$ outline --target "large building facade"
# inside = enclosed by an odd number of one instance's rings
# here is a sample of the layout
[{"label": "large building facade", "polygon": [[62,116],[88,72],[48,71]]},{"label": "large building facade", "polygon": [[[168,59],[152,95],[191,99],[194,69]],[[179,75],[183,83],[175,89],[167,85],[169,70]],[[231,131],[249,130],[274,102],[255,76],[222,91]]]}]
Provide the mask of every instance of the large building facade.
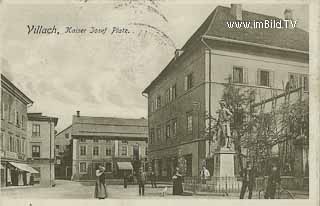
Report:
[{"label": "large building facade", "polygon": [[70,124],[70,126],[61,131],[56,135],[55,142],[55,156],[56,160],[55,165],[55,177],[59,179],[70,179],[72,175],[72,158],[71,137],[72,127]]},{"label": "large building facade", "polygon": [[[243,11],[240,5],[232,5],[231,8],[219,6],[215,9],[181,49],[177,50],[174,57],[165,68],[151,83],[143,92],[148,95],[149,150],[148,157],[158,176],[170,178],[181,157],[186,165],[185,176],[197,176],[202,166],[206,164],[212,174],[216,176],[224,176],[220,166],[225,163],[220,157],[220,153],[213,150],[212,141],[205,138],[204,132],[208,125],[207,115],[217,117],[216,112],[220,109],[219,102],[222,97],[223,91],[230,77],[233,84],[245,89],[254,88],[257,94],[257,101],[261,101],[279,93],[283,92],[286,82],[291,78],[308,93],[308,57],[308,33],[298,28],[258,30],[248,29],[231,29],[226,27],[226,21],[239,20],[249,21],[271,19],[282,20],[274,17]],[[238,175],[237,166],[231,166],[232,174]]]},{"label": "large building facade", "polygon": [[108,178],[113,178],[122,177],[125,170],[129,170],[128,172],[133,173],[138,170],[138,168],[145,165],[148,134],[147,120],[143,118],[139,119],[127,119],[117,118],[80,116],[80,111],[73,118],[71,134],[72,142],[72,180],[76,180],[95,179],[95,171],[98,165],[101,164],[105,166]]},{"label": "large building facade", "polygon": [[34,180],[44,186],[51,186],[55,184],[54,164],[55,160],[54,152],[55,132],[55,128],[59,119],[55,117],[45,116],[40,113],[27,113],[28,121],[27,129],[28,143],[28,147],[27,154],[28,162],[32,167],[38,171],[38,173],[34,175]]},{"label": "large building facade", "polygon": [[3,75],[1,73],[1,132],[0,141],[1,173],[1,187],[10,186],[20,186],[28,184],[27,178],[33,170],[27,164],[27,149],[28,145],[27,134],[27,110],[28,106],[32,105],[33,101],[23,93],[10,81]]}]

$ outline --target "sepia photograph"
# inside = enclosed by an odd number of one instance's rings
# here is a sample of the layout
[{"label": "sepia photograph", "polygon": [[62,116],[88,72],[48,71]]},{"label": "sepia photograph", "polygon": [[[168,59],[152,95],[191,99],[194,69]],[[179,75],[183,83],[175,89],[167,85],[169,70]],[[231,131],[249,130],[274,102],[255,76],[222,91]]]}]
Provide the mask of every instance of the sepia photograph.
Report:
[{"label": "sepia photograph", "polygon": [[318,163],[314,164],[315,152],[308,147],[315,143],[309,128],[309,94],[319,90],[311,88],[312,83],[310,58],[311,34],[315,29],[310,26],[311,2],[297,3],[280,2],[276,4],[240,2],[144,0],[116,0],[104,1],[84,0],[65,2],[46,1],[30,3],[18,0],[8,1],[2,0],[1,4],[1,134],[0,138],[1,178],[1,198],[12,199],[79,199],[103,201],[128,199],[132,201],[144,199],[159,200],[241,200],[249,199],[264,200],[269,199],[308,200],[314,188],[311,184],[319,181]]}]

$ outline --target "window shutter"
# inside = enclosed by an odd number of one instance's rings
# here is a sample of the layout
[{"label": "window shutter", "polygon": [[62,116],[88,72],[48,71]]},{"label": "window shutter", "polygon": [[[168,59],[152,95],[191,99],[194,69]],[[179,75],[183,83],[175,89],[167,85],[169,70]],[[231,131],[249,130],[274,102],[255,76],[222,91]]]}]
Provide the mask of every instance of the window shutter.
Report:
[{"label": "window shutter", "polygon": [[[232,82],[234,82],[235,76],[235,66],[231,67],[231,83]],[[228,80],[230,77],[230,76],[228,76]]]},{"label": "window shutter", "polygon": [[295,88],[299,88],[304,86],[303,81],[303,75],[299,75],[298,78],[297,82],[298,80],[297,87]]},{"label": "window shutter", "polygon": [[257,71],[257,77],[256,84],[259,85],[260,85],[260,74],[261,70],[259,68]]},{"label": "window shutter", "polygon": [[188,86],[188,78],[189,77],[185,76],[184,81],[184,86],[185,92],[188,88],[187,89]]},{"label": "window shutter", "polygon": [[275,74],[274,76],[274,71],[270,71],[269,74],[269,85],[270,87],[274,87],[275,85],[274,84]]},{"label": "window shutter", "polygon": [[243,80],[245,84],[248,84],[249,83],[248,78],[248,69],[247,68],[243,68]]}]

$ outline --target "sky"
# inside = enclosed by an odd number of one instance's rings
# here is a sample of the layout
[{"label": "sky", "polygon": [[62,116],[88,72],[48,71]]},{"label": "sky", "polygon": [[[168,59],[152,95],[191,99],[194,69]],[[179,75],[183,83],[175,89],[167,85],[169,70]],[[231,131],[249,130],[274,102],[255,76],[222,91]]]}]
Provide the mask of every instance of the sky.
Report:
[{"label": "sky", "polygon": [[[134,4],[124,4],[127,0],[122,0],[105,4],[90,3],[64,4],[8,4],[3,7],[2,25],[1,62],[2,72],[22,91],[35,102],[27,112],[41,112],[45,115],[53,116],[59,118],[57,130],[60,131],[70,125],[77,110],[81,110],[81,115],[88,116],[101,116],[131,118],[147,117],[147,99],[141,93],[149,84],[165,67],[174,55],[175,49],[180,48],[203,22],[217,5],[200,3],[177,3],[171,4],[160,1],[155,5],[149,2],[137,0]],[[308,13],[308,6],[287,4],[271,5],[244,4],[242,9],[254,12],[283,18],[283,11],[287,8],[293,9],[294,18],[298,20],[298,27],[307,30],[309,26]],[[87,34],[39,35],[28,35],[27,25],[55,26],[62,34],[67,26],[85,28],[93,26],[99,28],[108,28],[106,34]],[[124,28],[129,28],[131,34],[109,34],[113,27]]]}]

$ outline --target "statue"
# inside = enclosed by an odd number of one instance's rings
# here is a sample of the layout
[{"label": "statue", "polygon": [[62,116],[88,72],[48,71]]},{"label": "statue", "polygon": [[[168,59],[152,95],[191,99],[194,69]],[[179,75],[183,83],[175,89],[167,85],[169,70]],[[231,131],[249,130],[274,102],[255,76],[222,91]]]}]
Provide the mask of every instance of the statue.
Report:
[{"label": "statue", "polygon": [[231,147],[231,143],[230,139],[231,137],[230,120],[233,114],[232,113],[226,106],[226,104],[224,100],[220,100],[220,108],[218,111],[218,120],[217,124],[218,128],[217,135],[220,147],[225,147],[229,148]]}]

